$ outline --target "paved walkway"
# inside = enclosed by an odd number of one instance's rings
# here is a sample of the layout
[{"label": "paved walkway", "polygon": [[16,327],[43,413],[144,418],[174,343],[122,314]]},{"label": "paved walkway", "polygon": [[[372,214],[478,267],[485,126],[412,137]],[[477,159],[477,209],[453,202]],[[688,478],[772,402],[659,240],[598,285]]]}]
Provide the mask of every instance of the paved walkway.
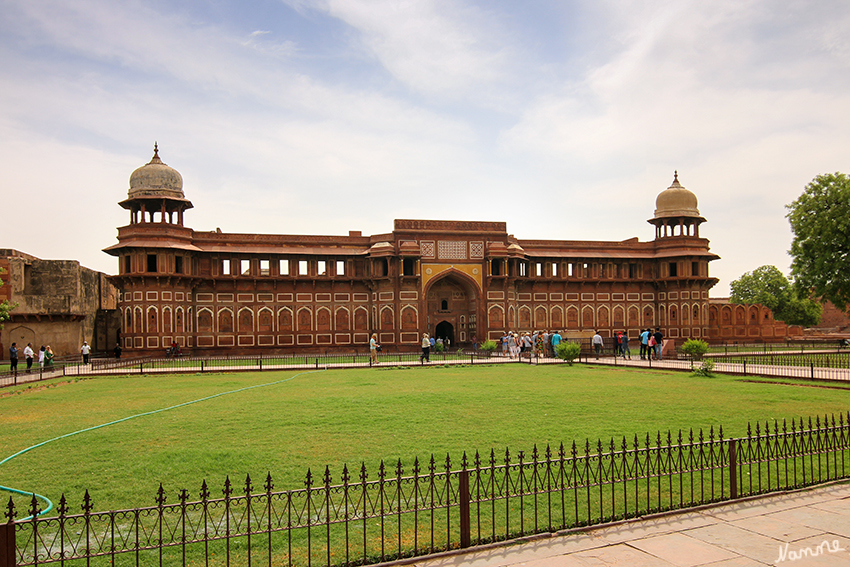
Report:
[{"label": "paved walkway", "polygon": [[[138,363],[143,363],[143,374],[165,374],[179,372],[199,372],[204,370],[202,359],[187,358],[152,362],[143,360],[135,362],[130,359],[126,360],[124,365],[113,367],[101,367],[94,365],[82,365],[39,371],[35,368],[32,373],[20,372],[16,379],[9,375],[0,376],[0,387],[10,385],[16,380],[18,384],[66,376],[125,374],[140,373]],[[749,363],[731,363],[717,361],[715,365],[715,372],[743,375],[756,375],[819,380],[850,381],[850,369],[807,366],[793,366]],[[369,367],[369,362],[334,361],[322,362],[316,365],[309,362],[317,357],[321,361],[322,355],[307,356],[305,362],[277,363],[270,360],[259,366],[255,359],[245,359],[242,365],[233,360],[226,365],[218,366],[215,361],[207,362],[206,372],[231,372],[265,370],[309,370],[315,368],[346,368]],[[633,367],[691,371],[690,360],[666,359],[659,361],[642,360],[637,355],[629,359],[609,356],[583,359],[577,364],[594,364],[610,366]],[[491,358],[475,358],[475,364],[518,364],[517,359],[495,356]],[[396,361],[385,358],[377,367],[404,366],[421,366],[416,357],[412,356],[410,360]],[[470,364],[469,358],[440,360],[436,355],[429,365]],[[532,364],[565,364],[558,359],[550,358],[533,359]],[[522,359],[521,363],[528,364],[530,359]]]},{"label": "paved walkway", "polygon": [[665,566],[688,567],[696,566],[731,567],[777,565],[800,567],[819,566],[850,567],[850,484],[842,483],[806,490],[761,497],[617,523],[590,529],[535,537],[518,543],[487,546],[466,552],[456,552],[409,561],[417,567],[561,567],[616,566],[646,567]]}]

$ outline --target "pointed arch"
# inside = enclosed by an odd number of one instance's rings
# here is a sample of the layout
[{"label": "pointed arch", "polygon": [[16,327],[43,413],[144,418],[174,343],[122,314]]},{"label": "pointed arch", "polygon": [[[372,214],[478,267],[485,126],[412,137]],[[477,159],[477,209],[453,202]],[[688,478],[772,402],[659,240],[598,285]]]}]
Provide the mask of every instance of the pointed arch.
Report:
[{"label": "pointed arch", "polygon": [[313,327],[312,316],[312,312],[311,308],[305,306],[298,309],[296,314],[297,322],[297,330],[300,332],[311,332]]},{"label": "pointed arch", "polygon": [[238,333],[254,333],[254,315],[253,310],[249,307],[242,307],[238,312]]},{"label": "pointed arch", "polygon": [[346,331],[350,330],[350,323],[351,319],[350,312],[348,308],[344,306],[340,306],[336,308],[334,319],[335,323],[335,330],[340,331]]},{"label": "pointed arch", "polygon": [[265,306],[260,308],[257,314],[257,330],[260,332],[274,332],[274,313],[269,307]]},{"label": "pointed arch", "polygon": [[597,319],[598,323],[597,326],[601,328],[606,328],[610,326],[610,312],[608,306],[600,306],[597,311]]},{"label": "pointed arch", "polygon": [[331,330],[331,312],[329,308],[325,307],[320,307],[316,309],[315,320],[316,318],[316,331],[327,331]]},{"label": "pointed arch", "polygon": [[579,313],[578,308],[574,306],[570,306],[567,310],[567,328],[575,330],[580,328],[579,323]]},{"label": "pointed arch", "polygon": [[395,327],[395,315],[393,307],[389,305],[385,305],[380,310],[380,330],[393,330]]},{"label": "pointed arch", "polygon": [[488,309],[488,326],[491,331],[499,330],[503,330],[505,326],[504,321],[504,308],[500,305],[493,304]]},{"label": "pointed arch", "polygon": [[536,329],[541,330],[546,330],[548,327],[548,322],[547,311],[545,306],[540,305],[535,308],[534,313],[534,325]]},{"label": "pointed arch", "polygon": [[628,309],[628,326],[633,328],[640,326],[640,311],[636,305],[631,305]]},{"label": "pointed arch", "polygon": [[550,315],[550,323],[553,331],[556,330],[560,330],[563,326],[563,308],[560,306],[555,306],[551,308]]},{"label": "pointed arch", "polygon": [[175,332],[180,333],[186,333],[185,324],[184,309],[182,306],[178,306],[175,310]]},{"label": "pointed arch", "polygon": [[218,323],[218,332],[223,333],[232,333],[234,328],[234,315],[232,309],[228,307],[220,308],[217,315]]},{"label": "pointed arch", "polygon": [[172,332],[172,311],[171,307],[167,306],[162,308],[162,316],[161,320],[162,324],[162,333],[169,336]]},{"label": "pointed arch", "polygon": [[157,334],[159,329],[159,323],[158,325],[159,315],[158,310],[156,306],[149,306],[146,312],[146,333],[151,334]]},{"label": "pointed arch", "polygon": [[616,305],[613,309],[613,325],[617,328],[621,328],[625,326],[625,312],[624,308],[620,305]]},{"label": "pointed arch", "polygon": [[523,330],[530,330],[532,326],[531,321],[531,312],[530,307],[524,305],[519,308],[519,328]]},{"label": "pointed arch", "polygon": [[213,332],[213,315],[212,310],[206,307],[198,308],[197,319],[197,328],[199,333],[209,333]]},{"label": "pointed arch", "polygon": [[418,311],[414,306],[408,305],[401,309],[400,317],[401,321],[401,330],[418,330]]},{"label": "pointed arch", "polygon": [[650,305],[645,305],[643,309],[643,321],[642,325],[647,327],[651,327],[656,325],[656,321],[655,310],[654,306]]},{"label": "pointed arch", "polygon": [[277,321],[278,319],[278,332],[292,332],[293,330],[294,315],[291,308],[287,307],[283,307],[278,310]]},{"label": "pointed arch", "polygon": [[582,326],[589,329],[595,327],[595,319],[593,307],[589,306],[585,306],[582,310]]},{"label": "pointed arch", "polygon": [[356,307],[354,314],[354,330],[365,331],[369,329],[368,322],[368,310],[364,307]]}]

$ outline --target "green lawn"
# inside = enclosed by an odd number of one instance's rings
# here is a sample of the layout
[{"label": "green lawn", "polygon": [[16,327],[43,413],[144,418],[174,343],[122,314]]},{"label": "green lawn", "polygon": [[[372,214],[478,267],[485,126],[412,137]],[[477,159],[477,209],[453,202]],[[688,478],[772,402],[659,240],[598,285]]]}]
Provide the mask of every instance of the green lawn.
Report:
[{"label": "green lawn", "polygon": [[64,491],[74,512],[78,511],[83,492],[89,489],[96,510],[152,505],[160,481],[172,502],[183,487],[196,499],[202,478],[207,480],[214,498],[220,495],[225,476],[230,475],[239,493],[248,473],[259,491],[269,471],[278,490],[302,488],[308,467],[319,480],[329,464],[334,483],[339,481],[343,462],[358,470],[364,460],[374,479],[380,460],[394,465],[400,457],[408,473],[415,457],[445,461],[446,453],[459,460],[463,452],[488,454],[493,447],[500,456],[508,446],[513,454],[550,444],[616,439],[673,431],[723,426],[725,436],[745,434],[747,423],[841,413],[850,409],[850,393],[844,384],[830,389],[791,381],[780,384],[730,377],[699,378],[683,373],[582,366],[475,366],[471,367],[383,368],[300,373],[287,372],[107,377],[17,387],[0,391],[0,460],[31,445],[81,429],[232,390],[280,381],[272,386],[256,388],[124,422],[54,442],[28,452],[0,466],[0,485],[38,492],[57,502]]}]

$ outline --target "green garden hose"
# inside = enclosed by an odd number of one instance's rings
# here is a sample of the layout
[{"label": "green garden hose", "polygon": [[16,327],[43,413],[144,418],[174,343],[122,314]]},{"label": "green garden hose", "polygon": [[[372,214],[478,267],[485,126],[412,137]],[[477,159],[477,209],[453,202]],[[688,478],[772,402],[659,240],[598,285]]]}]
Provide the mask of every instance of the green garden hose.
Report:
[{"label": "green garden hose", "polygon": [[[290,381],[301,375],[326,371],[327,367],[323,369],[298,373],[288,378],[269,383],[250,386],[216,394],[195,400],[168,407],[141,413],[106,423],[90,427],[56,437],[26,448],[0,461],[0,466],[25,453],[53,442],[73,436],[124,422],[137,418],[180,408],[208,400],[253,389],[271,386]],[[0,485],[0,491],[36,498],[46,504],[46,508],[38,512],[37,516],[47,514],[53,507],[53,502],[48,498],[33,492],[28,492]],[[21,521],[32,519],[31,515]]]}]

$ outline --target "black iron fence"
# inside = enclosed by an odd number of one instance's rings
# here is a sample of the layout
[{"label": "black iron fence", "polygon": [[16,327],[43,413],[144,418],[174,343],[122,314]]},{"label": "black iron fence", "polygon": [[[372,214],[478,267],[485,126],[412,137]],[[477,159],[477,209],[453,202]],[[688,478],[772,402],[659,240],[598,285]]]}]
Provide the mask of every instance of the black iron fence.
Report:
[{"label": "black iron fence", "polygon": [[[258,487],[250,477],[237,485],[227,479],[217,495],[203,482],[194,497],[182,489],[173,502],[160,486],[154,506],[97,513],[87,491],[83,498],[81,513],[74,513],[63,494],[55,517],[42,517],[35,497],[26,512],[18,509],[10,498],[0,530],[0,567],[58,564],[69,565],[327,565],[363,565],[611,521],[768,492],[796,488],[847,477],[850,466],[850,413],[821,419],[755,424],[743,438],[725,438],[722,429],[650,436],[550,448],[463,457],[456,462],[449,458],[387,466],[382,462],[375,471],[344,468],[335,478],[327,467],[319,478],[308,471],[303,488],[277,492],[271,474]],[[23,514],[31,518],[16,521]]]}]

